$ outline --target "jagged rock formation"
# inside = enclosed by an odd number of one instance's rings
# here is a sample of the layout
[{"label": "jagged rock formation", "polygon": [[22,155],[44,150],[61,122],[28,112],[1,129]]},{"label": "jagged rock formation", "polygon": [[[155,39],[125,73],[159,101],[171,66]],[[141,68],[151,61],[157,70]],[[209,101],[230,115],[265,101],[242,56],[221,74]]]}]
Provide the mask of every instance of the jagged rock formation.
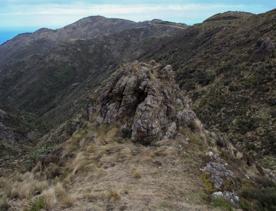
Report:
[{"label": "jagged rock formation", "polygon": [[174,79],[174,74],[171,65],[163,66],[153,61],[150,63],[140,63],[136,62],[122,66],[112,77],[107,83],[105,87],[96,92],[102,93],[98,100],[100,105],[98,109],[99,113],[97,120],[99,124],[106,123],[112,123],[120,121],[123,126],[122,131],[134,140],[145,144],[149,144],[155,140],[159,140],[163,138],[174,138],[181,127],[189,127],[200,132],[202,131],[202,126],[196,115],[190,108],[190,100],[185,96],[184,92],[180,90]]}]

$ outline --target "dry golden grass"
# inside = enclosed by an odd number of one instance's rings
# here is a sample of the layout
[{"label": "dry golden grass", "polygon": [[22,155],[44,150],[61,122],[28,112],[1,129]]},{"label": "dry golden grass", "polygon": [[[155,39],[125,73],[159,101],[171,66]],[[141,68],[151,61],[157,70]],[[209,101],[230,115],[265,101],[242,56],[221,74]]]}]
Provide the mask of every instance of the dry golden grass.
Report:
[{"label": "dry golden grass", "polygon": [[133,169],[131,172],[132,176],[137,179],[140,179],[142,176],[139,170],[137,169]]},{"label": "dry golden grass", "polygon": [[11,189],[12,183],[10,179],[2,177],[0,177],[0,195],[5,196],[3,195],[8,196],[12,195],[11,194]]},{"label": "dry golden grass", "polygon": [[[156,211],[163,206],[166,207],[162,202],[168,199],[172,202],[169,207],[175,208],[180,207],[179,211],[185,206],[181,203],[194,192],[193,202],[197,204],[200,200],[196,193],[197,189],[200,191],[200,178],[196,179],[194,175],[190,176],[191,169],[200,167],[197,165],[198,159],[193,159],[197,150],[190,150],[190,154],[187,152],[188,148],[184,150],[178,146],[182,144],[181,140],[169,140],[159,145],[153,146],[144,146],[130,141],[126,139],[122,141],[118,141],[118,130],[115,126],[111,127],[104,126],[103,128],[93,128],[95,135],[87,137],[76,136],[64,143],[63,148],[65,153],[69,153],[61,167],[64,169],[63,175],[55,178],[48,178],[50,187],[45,187],[45,180],[38,181],[32,173],[28,173],[19,177],[16,181],[16,186],[12,185],[13,188],[19,187],[18,191],[12,190],[21,197],[16,199],[16,208],[25,203],[34,206],[43,205],[45,210],[84,210],[90,208],[93,210],[103,210],[110,204],[117,210],[126,204],[128,210],[145,209],[149,206]],[[196,143],[200,142],[200,138],[189,129],[189,138]],[[43,178],[43,172],[47,175],[47,171],[43,170],[39,178]],[[192,143],[196,147],[201,145]],[[92,133],[89,129],[86,134]]]},{"label": "dry golden grass", "polygon": [[58,204],[59,203],[61,207],[71,207],[74,203],[74,197],[66,192],[66,191],[61,183],[58,183],[55,187],[55,193],[58,200]]},{"label": "dry golden grass", "polygon": [[55,194],[55,190],[54,187],[52,187],[44,191],[43,192],[41,196],[42,197],[43,197],[45,204],[45,208],[51,210],[53,208],[54,208],[57,203],[57,199]]},{"label": "dry golden grass", "polygon": [[48,185],[48,182],[44,180],[45,181],[40,181],[34,178],[34,175],[30,172],[28,172],[21,176],[21,181],[17,181],[13,183],[11,187],[10,196],[13,198],[28,199],[32,198],[35,195],[39,195],[43,190],[47,189]]},{"label": "dry golden grass", "polygon": [[[58,207],[62,208],[66,208],[72,206],[75,200],[75,197],[68,193],[60,182],[58,182],[54,185],[49,187],[49,182],[45,180],[40,180],[35,177],[33,173],[29,172],[18,176],[10,180],[5,178],[0,178],[0,194],[6,197],[5,202],[8,206],[8,201],[12,201],[16,202],[17,206],[22,206],[22,210],[25,206],[25,210],[30,210],[35,209],[35,211],[39,207],[50,210]],[[52,183],[55,183],[55,180],[53,180]]]},{"label": "dry golden grass", "polygon": [[81,153],[78,153],[76,157],[72,163],[72,167],[73,171],[72,170],[72,175],[74,175],[81,169],[87,165],[88,161],[87,163],[87,159],[83,152],[79,152]]},{"label": "dry golden grass", "polygon": [[45,208],[49,210],[59,207],[62,208],[66,208],[70,207],[74,204],[75,198],[75,197],[66,192],[66,191],[61,183],[57,183],[56,185],[51,187],[43,192],[40,197],[43,197],[45,204]]},{"label": "dry golden grass", "polygon": [[87,189],[82,192],[80,198],[82,198],[89,201],[89,202],[106,201],[114,201],[112,202],[119,201],[121,198],[121,194],[122,190],[116,189],[110,187],[105,189],[101,190],[96,190],[96,191],[92,188]]},{"label": "dry golden grass", "polygon": [[111,190],[110,190],[107,195],[108,200],[115,202],[121,199],[120,195],[117,191]]}]

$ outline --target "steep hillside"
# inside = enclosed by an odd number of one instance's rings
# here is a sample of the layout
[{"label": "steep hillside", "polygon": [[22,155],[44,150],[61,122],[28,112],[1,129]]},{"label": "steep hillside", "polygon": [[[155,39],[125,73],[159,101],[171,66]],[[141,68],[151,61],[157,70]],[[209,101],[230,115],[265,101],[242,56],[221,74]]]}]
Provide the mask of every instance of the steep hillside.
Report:
[{"label": "steep hillside", "polygon": [[[47,48],[44,50],[51,50],[51,48],[61,42],[71,42],[75,40],[87,40],[107,36],[127,30],[132,29],[149,29],[150,31],[149,35],[159,37],[166,36],[170,36],[187,27],[186,25],[175,24],[170,22],[161,21],[156,21],[136,22],[120,19],[111,18],[107,18],[100,16],[92,16],[80,20],[74,23],[59,29],[55,30],[44,28],[40,29],[33,33],[29,33],[21,34],[1,45],[0,50],[0,63],[10,58],[14,59],[19,56],[18,51],[27,50],[32,47],[33,54],[37,52],[41,52],[42,48]],[[35,45],[39,43],[39,46]]]},{"label": "steep hillside", "polygon": [[[76,106],[71,105],[75,102],[89,89],[93,88],[111,73],[116,66],[123,62],[130,61],[138,58],[146,52],[159,45],[161,37],[173,36],[173,35],[184,30],[185,26],[181,27],[168,24],[162,24],[153,22],[135,23],[130,21],[113,19],[109,19],[101,17],[91,17],[79,21],[57,31],[41,30],[32,34],[26,35],[21,35],[6,43],[0,47],[0,95],[2,106],[11,109],[30,112],[36,114],[39,119],[42,115],[49,126],[59,124],[65,120],[64,115],[68,118],[68,114],[73,113],[72,109],[77,110]],[[70,33],[72,29],[75,33]],[[79,34],[79,38],[74,36]]]},{"label": "steep hillside", "polygon": [[19,164],[23,159],[24,156],[30,152],[30,146],[33,146],[32,140],[34,140],[41,135],[39,131],[34,128],[40,127],[34,116],[27,114],[23,115],[20,113],[10,113],[1,109],[0,110],[0,177],[4,175],[10,171],[14,171],[14,167],[16,166],[16,169],[20,171],[20,169],[25,169],[25,167]]},{"label": "steep hillside", "polygon": [[163,47],[158,49],[144,58],[153,58],[165,64],[169,63],[176,69],[177,75],[177,80],[183,90],[187,90],[189,95],[194,100],[194,109],[209,129],[217,129],[225,133],[231,141],[241,148],[255,156],[262,159],[264,155],[268,155],[275,156],[275,109],[276,47],[276,11],[274,10],[264,14],[256,15],[244,13],[226,13],[213,16],[203,23],[190,27],[182,34]]}]

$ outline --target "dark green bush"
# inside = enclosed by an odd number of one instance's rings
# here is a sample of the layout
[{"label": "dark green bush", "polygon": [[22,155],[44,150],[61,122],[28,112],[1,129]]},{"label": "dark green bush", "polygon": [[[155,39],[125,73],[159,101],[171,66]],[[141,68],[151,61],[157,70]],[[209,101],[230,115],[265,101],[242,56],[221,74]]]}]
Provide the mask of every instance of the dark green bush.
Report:
[{"label": "dark green bush", "polygon": [[276,210],[276,186],[273,182],[263,181],[262,183],[262,187],[253,187],[244,189],[241,193],[241,207],[245,210],[252,211],[250,210],[259,211],[272,211]]},{"label": "dark green bush", "polygon": [[45,201],[43,197],[38,197],[38,198],[34,200],[31,204],[31,208],[27,211],[39,211],[46,207],[46,205]]},{"label": "dark green bush", "polygon": [[219,208],[222,210],[228,211],[232,211],[233,210],[231,204],[229,202],[222,198],[216,198],[211,200],[213,201],[211,202],[212,206]]},{"label": "dark green bush", "polygon": [[4,211],[8,210],[10,206],[9,205],[7,199],[7,197],[5,196],[0,196],[0,211]]}]

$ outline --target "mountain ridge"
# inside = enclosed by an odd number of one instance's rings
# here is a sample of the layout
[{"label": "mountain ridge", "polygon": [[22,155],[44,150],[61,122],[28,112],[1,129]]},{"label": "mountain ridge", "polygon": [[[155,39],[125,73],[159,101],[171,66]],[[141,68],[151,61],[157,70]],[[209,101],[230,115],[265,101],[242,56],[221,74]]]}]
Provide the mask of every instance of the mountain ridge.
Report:
[{"label": "mountain ridge", "polygon": [[[17,151],[15,141],[15,152],[5,147],[4,163],[0,167],[3,175],[0,179],[0,196],[6,197],[6,205],[16,210],[25,206],[27,210],[38,206],[50,210],[77,210],[84,207],[99,210],[106,209],[137,210],[146,208],[167,210],[200,209],[214,209],[215,203],[222,209],[266,210],[273,209],[276,189],[275,129],[275,108],[276,39],[276,9],[263,14],[253,15],[246,13],[227,12],[213,16],[208,21],[191,26],[157,20],[138,23],[119,19],[107,19],[99,16],[85,19],[61,29],[60,35],[48,35],[57,32],[41,29],[31,35],[38,37],[29,39],[22,37],[0,46],[0,108],[11,117],[18,117],[18,126],[24,126],[21,142],[24,151]],[[9,143],[0,137],[0,143]],[[1,124],[7,126],[6,119]],[[90,24],[92,19],[99,21]]]}]

